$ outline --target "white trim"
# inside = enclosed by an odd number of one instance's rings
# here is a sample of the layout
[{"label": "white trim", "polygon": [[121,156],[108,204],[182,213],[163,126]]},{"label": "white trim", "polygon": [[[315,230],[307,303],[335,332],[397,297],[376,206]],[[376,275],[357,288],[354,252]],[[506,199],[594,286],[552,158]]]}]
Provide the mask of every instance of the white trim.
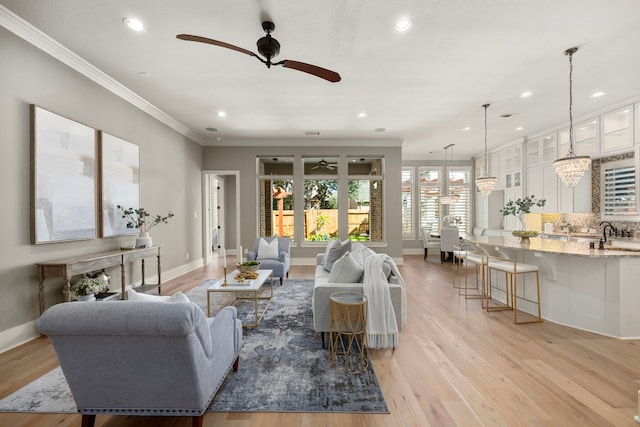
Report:
[{"label": "white trim", "polygon": [[129,89],[90,63],[12,12],[0,4],[0,25],[21,38],[108,90],[179,133],[204,146],[204,138]]},{"label": "white trim", "polygon": [[36,338],[40,335],[37,328],[38,320],[34,320],[0,332],[0,353],[10,350]]}]

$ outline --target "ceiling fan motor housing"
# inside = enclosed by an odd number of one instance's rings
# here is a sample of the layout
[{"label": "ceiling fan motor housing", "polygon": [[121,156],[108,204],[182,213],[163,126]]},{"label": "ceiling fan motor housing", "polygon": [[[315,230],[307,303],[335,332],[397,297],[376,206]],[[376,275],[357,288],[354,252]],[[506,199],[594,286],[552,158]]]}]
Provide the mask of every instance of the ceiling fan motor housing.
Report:
[{"label": "ceiling fan motor housing", "polygon": [[257,44],[258,52],[263,56],[269,60],[277,56],[280,49],[280,45],[278,41],[274,38],[268,35],[258,39]]}]

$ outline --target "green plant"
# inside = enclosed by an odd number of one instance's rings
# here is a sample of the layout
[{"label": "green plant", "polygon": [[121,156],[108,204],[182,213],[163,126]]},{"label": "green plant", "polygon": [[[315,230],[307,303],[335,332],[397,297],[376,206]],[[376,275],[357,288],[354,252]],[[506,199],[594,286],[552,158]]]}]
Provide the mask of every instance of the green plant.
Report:
[{"label": "green plant", "polygon": [[531,207],[534,206],[543,207],[546,203],[546,199],[536,199],[534,194],[523,198],[519,198],[515,201],[509,200],[505,206],[500,212],[502,212],[503,216],[513,215],[517,217],[520,222],[522,229],[526,228],[525,227],[525,223],[523,217],[524,213],[531,213]]},{"label": "green plant", "polygon": [[72,298],[77,299],[82,296],[94,294],[99,293],[105,288],[105,284],[103,280],[97,278],[93,278],[89,276],[84,276],[70,286],[70,294]]},{"label": "green plant", "polygon": [[175,215],[170,211],[166,216],[157,215],[154,217],[143,208],[133,209],[135,208],[125,208],[121,205],[117,205],[117,208],[123,212],[122,218],[126,220],[126,227],[132,229],[137,229],[141,232],[148,232],[151,228],[156,226],[161,223],[168,223],[168,220]]}]

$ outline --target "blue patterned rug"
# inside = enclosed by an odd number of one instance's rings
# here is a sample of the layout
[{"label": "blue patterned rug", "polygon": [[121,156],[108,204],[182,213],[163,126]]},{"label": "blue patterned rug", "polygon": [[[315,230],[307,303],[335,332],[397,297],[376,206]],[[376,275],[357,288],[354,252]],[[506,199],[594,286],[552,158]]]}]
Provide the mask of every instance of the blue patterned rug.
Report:
[{"label": "blue patterned rug", "polygon": [[[354,412],[389,413],[385,400],[372,365],[364,373],[352,375],[336,373],[330,368],[327,358],[327,350],[322,348],[319,334],[314,334],[312,326],[311,297],[313,283],[309,280],[286,280],[283,286],[275,285],[274,297],[258,328],[245,328],[243,348],[241,352],[239,370],[230,373],[213,400],[208,411],[221,412]],[[64,377],[58,368],[0,401],[0,412],[76,413],[76,408]],[[206,283],[187,292],[187,297],[206,311]],[[245,322],[251,322],[253,317],[253,302],[237,302],[239,316]],[[226,294],[212,294],[212,314],[228,302],[230,297]]]}]

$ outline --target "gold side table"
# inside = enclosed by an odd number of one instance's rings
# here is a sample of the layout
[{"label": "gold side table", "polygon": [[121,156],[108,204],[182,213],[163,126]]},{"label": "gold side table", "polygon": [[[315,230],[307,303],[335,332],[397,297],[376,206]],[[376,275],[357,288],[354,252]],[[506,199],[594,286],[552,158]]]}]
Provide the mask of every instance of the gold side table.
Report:
[{"label": "gold side table", "polygon": [[338,372],[353,374],[365,371],[369,365],[366,328],[367,314],[367,299],[363,294],[352,292],[336,292],[330,295],[330,321],[329,344],[329,362],[332,369]]}]

